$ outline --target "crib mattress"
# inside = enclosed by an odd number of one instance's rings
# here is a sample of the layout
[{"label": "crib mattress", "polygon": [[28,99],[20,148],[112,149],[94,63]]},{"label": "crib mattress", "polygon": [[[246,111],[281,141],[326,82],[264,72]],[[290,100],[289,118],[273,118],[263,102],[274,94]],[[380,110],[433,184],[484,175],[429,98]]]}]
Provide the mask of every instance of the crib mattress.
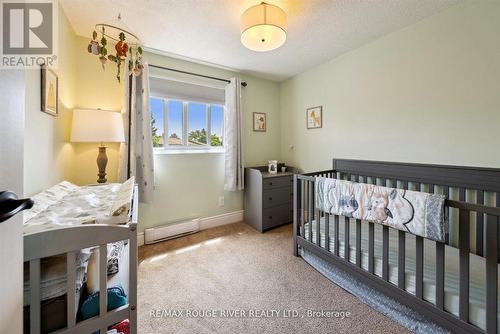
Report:
[{"label": "crib mattress", "polygon": [[[485,306],[486,296],[486,290],[485,259],[470,253],[469,304],[469,322],[483,329],[485,328],[486,316]],[[445,310],[457,316],[459,312],[459,250],[445,245]],[[424,239],[424,263],[423,298],[435,305],[435,293],[436,289],[435,278],[436,261],[435,256],[435,243]],[[405,290],[410,293],[415,294],[415,283],[416,279],[415,270],[415,237],[407,233],[406,238],[405,265]],[[389,281],[397,286],[398,279],[398,231],[390,228],[389,239]],[[382,277],[382,226],[375,224],[374,261],[374,270],[376,275]],[[368,223],[362,223],[361,254],[361,265],[363,269],[368,270]],[[355,232],[356,224],[355,220],[350,220],[349,226],[350,230],[349,239],[349,262],[356,263],[355,242]],[[344,257],[344,222],[342,218],[339,227],[339,257]],[[330,239],[329,246],[332,253],[335,247],[333,219],[330,219],[329,231]],[[325,220],[321,217],[320,224],[320,245],[325,248]],[[316,244],[316,220],[312,221],[312,241]],[[305,223],[305,238],[308,239],[309,231],[309,223]]]}]

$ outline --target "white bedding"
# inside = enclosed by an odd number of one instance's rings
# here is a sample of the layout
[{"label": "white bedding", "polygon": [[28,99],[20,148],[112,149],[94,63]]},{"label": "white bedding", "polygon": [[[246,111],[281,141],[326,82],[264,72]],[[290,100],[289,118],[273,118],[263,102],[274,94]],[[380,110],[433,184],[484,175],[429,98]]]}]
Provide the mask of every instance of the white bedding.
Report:
[{"label": "white bedding", "polygon": [[[476,255],[470,254],[469,303],[469,317],[471,323],[481,328],[485,329],[486,314],[485,310],[486,290],[485,259]],[[445,246],[445,309],[458,317],[459,297],[459,253],[457,248]],[[425,300],[435,304],[435,243],[424,239],[424,277],[423,296]],[[406,233],[405,280],[406,291],[415,294],[415,237]],[[389,281],[397,286],[398,274],[398,231],[390,229],[389,248]],[[382,227],[375,224],[374,267],[376,275],[382,277]],[[361,264],[364,269],[368,271],[368,223],[362,223],[362,238],[361,242],[362,248]],[[356,263],[355,242],[356,223],[352,219],[350,223],[349,259],[351,263]],[[339,255],[344,258],[344,220],[341,216],[339,224]],[[329,226],[330,242],[330,251],[333,251],[335,246],[333,217],[331,217]],[[320,224],[320,246],[325,247],[325,220],[321,217]],[[316,243],[316,221],[313,220],[312,228],[313,242]],[[305,237],[308,238],[309,224],[305,224]]]},{"label": "white bedding", "polygon": [[[107,185],[77,187],[66,193],[54,202],[47,200],[46,192],[36,195],[32,198],[36,204],[45,208],[32,217],[29,211],[25,217],[23,233],[28,234],[35,233],[60,227],[84,224],[102,223],[105,224],[116,224],[129,222],[128,212],[124,211],[122,215],[116,216],[110,215],[110,211],[113,205],[114,200],[120,190],[121,184],[105,184]],[[50,205],[44,205],[47,201]]]}]

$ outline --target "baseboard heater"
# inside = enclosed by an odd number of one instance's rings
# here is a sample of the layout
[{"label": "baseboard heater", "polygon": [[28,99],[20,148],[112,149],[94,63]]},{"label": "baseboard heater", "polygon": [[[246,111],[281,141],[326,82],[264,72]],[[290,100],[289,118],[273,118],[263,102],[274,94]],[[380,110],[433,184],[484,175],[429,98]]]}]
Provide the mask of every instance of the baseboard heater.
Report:
[{"label": "baseboard heater", "polygon": [[144,239],[145,244],[150,244],[162,241],[179,237],[190,234],[195,233],[199,231],[199,219],[192,219],[190,220],[183,220],[157,227],[145,229],[144,234],[145,241]]}]

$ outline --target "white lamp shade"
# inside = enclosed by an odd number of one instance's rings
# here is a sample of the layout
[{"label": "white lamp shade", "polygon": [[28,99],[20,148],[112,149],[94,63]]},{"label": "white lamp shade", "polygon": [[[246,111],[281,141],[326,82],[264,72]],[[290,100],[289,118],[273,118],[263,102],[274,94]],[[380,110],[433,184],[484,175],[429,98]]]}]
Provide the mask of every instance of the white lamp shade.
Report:
[{"label": "white lamp shade", "polygon": [[123,121],[121,113],[111,111],[88,109],[75,109],[73,112],[73,117],[71,135],[71,142],[125,142]]},{"label": "white lamp shade", "polygon": [[261,4],[251,7],[242,14],[240,27],[242,44],[249,49],[260,52],[269,51],[277,48],[284,44],[286,40],[286,28],[287,24],[286,13],[279,7],[265,3],[261,3]]}]

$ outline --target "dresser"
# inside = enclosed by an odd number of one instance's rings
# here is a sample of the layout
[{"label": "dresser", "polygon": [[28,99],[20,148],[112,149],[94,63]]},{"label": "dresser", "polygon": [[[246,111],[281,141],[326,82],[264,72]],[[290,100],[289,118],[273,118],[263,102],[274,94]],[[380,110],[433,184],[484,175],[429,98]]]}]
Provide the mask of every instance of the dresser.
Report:
[{"label": "dresser", "polygon": [[[274,174],[268,174],[268,166],[245,168],[244,213],[245,222],[260,232],[264,232],[275,227],[292,222],[293,218],[293,175],[296,170],[292,167],[287,166],[287,172]],[[281,165],[278,169],[281,171]]]}]

